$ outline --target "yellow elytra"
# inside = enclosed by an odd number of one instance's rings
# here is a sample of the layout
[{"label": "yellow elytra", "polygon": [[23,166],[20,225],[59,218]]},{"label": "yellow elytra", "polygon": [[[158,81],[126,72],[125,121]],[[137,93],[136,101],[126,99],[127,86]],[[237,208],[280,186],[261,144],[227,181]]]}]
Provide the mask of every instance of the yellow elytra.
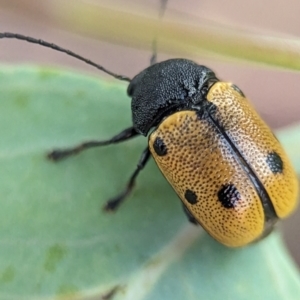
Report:
[{"label": "yellow elytra", "polygon": [[[231,83],[217,82],[209,90],[206,99],[216,107],[212,118],[192,110],[185,110],[174,113],[164,119],[151,134],[149,138],[149,148],[158,166],[191,214],[207,231],[211,235],[222,244],[232,247],[244,246],[268,234],[272,229],[278,218],[284,218],[293,211],[297,203],[298,187],[298,181],[295,173],[282,147],[270,129],[258,115],[239,89]],[[156,147],[159,140],[160,150]],[[160,151],[163,144],[164,151]]]}]

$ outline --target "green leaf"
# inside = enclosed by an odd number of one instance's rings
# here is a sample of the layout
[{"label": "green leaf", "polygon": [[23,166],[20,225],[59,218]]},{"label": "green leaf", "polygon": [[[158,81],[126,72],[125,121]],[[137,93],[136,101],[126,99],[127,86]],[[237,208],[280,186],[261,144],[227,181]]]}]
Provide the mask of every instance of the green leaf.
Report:
[{"label": "green leaf", "polygon": [[297,299],[300,289],[298,271],[289,257],[277,231],[261,242],[242,249],[227,249],[213,240],[198,227],[189,225],[181,209],[180,201],[152,161],[141,174],[133,194],[115,214],[104,213],[101,209],[107,199],[120,192],[138,162],[139,156],[147,144],[147,139],[142,137],[117,145],[90,150],[56,164],[46,160],[46,153],[56,147],[68,147],[88,139],[107,138],[131,125],[130,99],[126,95],[126,85],[82,76],[61,71],[39,68],[21,68],[1,67],[0,72],[0,137],[1,178],[0,185],[1,204],[0,215],[0,299],[54,299],[109,299],[168,299]]}]

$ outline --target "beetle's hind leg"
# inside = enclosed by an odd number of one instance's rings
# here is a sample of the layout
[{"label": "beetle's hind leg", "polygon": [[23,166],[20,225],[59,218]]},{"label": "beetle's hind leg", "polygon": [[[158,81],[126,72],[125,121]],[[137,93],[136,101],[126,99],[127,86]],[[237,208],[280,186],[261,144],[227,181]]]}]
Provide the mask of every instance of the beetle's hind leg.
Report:
[{"label": "beetle's hind leg", "polygon": [[139,135],[139,133],[132,127],[131,127],[124,130],[118,134],[107,140],[101,140],[99,141],[95,140],[82,143],[74,147],[65,149],[56,149],[46,155],[51,160],[55,161],[59,161],[72,155],[78,154],[84,150],[95,147],[103,146],[121,142],[125,141]]},{"label": "beetle's hind leg", "polygon": [[199,225],[199,223],[197,221],[187,208],[184,204],[182,204],[183,210],[189,221],[190,222],[195,225]]},{"label": "beetle's hind leg", "polygon": [[148,148],[148,146],[143,152],[140,158],[136,168],[134,172],[132,174],[125,188],[120,194],[115,197],[111,199],[105,204],[104,209],[106,211],[116,211],[117,209],[120,205],[127,197],[131,192],[134,186],[136,178],[141,170],[144,168],[150,157],[150,152]]}]

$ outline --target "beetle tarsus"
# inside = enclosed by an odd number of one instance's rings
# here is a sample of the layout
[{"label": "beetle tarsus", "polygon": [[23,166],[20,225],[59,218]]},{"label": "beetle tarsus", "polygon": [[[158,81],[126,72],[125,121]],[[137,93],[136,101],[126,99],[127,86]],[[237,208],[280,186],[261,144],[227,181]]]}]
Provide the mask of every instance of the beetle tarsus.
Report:
[{"label": "beetle tarsus", "polygon": [[104,211],[108,212],[112,212],[117,210],[117,209],[120,205],[127,197],[130,194],[134,187],[136,178],[141,170],[142,170],[148,161],[150,157],[150,151],[148,147],[143,151],[136,168],[134,172],[132,174],[128,182],[124,191],[114,198],[113,198],[106,203],[103,209]]},{"label": "beetle tarsus", "polygon": [[123,192],[122,194],[108,201],[107,202],[103,208],[104,211],[109,212],[115,212],[118,208],[120,205],[125,199],[129,193],[124,194]]},{"label": "beetle tarsus", "polygon": [[68,157],[68,156],[76,154],[80,152],[81,151],[76,151],[73,149],[71,150],[54,150],[51,152],[47,154],[47,158],[50,160],[55,162],[60,161]]}]

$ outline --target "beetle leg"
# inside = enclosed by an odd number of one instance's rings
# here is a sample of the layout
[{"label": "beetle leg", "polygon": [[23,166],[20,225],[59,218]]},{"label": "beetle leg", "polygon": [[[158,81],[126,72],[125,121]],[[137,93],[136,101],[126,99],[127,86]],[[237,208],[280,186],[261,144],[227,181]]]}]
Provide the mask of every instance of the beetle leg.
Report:
[{"label": "beetle leg", "polygon": [[47,156],[50,160],[57,161],[61,160],[69,156],[77,154],[83,151],[84,150],[94,147],[103,146],[116,143],[123,142],[140,134],[133,128],[135,127],[131,127],[124,130],[110,139],[106,140],[97,141],[97,140],[90,141],[83,143],[80,144],[72,148],[66,149],[56,149],[51,152],[47,154]]},{"label": "beetle leg", "polygon": [[183,210],[187,217],[190,222],[195,225],[199,225],[199,223],[197,221],[187,208],[183,203],[182,207],[183,205]]},{"label": "beetle leg", "polygon": [[142,170],[148,161],[150,157],[150,152],[148,148],[148,146],[143,152],[140,158],[136,168],[132,175],[131,176],[126,186],[126,187],[120,194],[113,198],[108,201],[105,205],[103,209],[106,211],[115,211],[131,192],[134,186],[136,178],[141,170]]}]

